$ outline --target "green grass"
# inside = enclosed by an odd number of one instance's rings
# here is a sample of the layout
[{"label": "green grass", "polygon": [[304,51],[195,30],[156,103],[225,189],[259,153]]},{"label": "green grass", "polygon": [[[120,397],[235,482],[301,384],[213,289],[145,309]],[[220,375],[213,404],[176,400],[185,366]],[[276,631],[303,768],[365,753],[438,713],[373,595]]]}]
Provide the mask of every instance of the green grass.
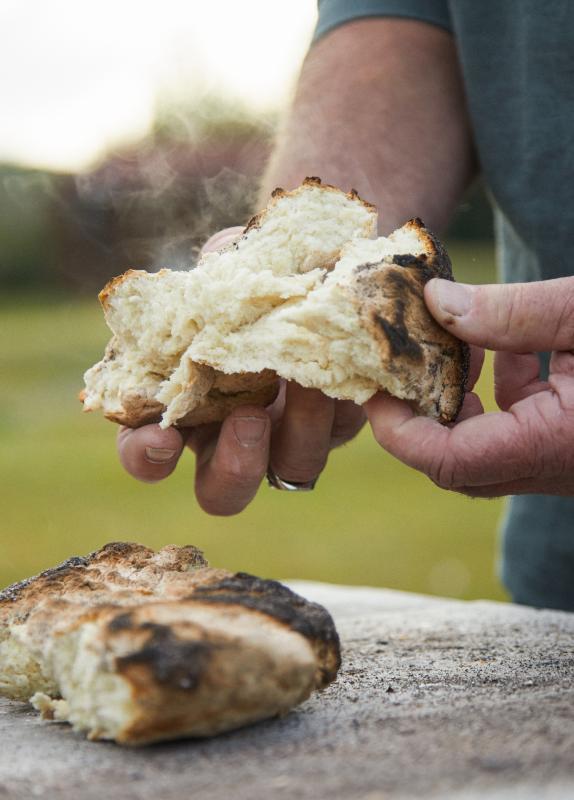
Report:
[{"label": "green grass", "polygon": [[[237,518],[211,518],[198,508],[193,496],[193,461],[190,454],[166,483],[154,486],[140,484],[124,474],[116,460],[114,444],[115,426],[95,414],[82,414],[77,395],[84,369],[99,358],[108,335],[96,300],[7,297],[0,307],[3,334],[0,346],[0,465],[1,477],[0,584],[6,584],[114,539],[136,540],[155,547],[171,542],[198,544],[214,564],[280,578],[294,577],[358,584],[366,584],[470,598],[505,596],[494,574],[497,526],[503,502],[472,500],[436,489],[429,481],[381,452],[366,430],[357,441],[334,453],[314,493],[292,496],[262,488],[253,504]],[[494,280],[491,251],[483,248],[451,248],[458,278],[479,282]],[[492,394],[491,377],[481,378],[481,394],[488,399]]]}]

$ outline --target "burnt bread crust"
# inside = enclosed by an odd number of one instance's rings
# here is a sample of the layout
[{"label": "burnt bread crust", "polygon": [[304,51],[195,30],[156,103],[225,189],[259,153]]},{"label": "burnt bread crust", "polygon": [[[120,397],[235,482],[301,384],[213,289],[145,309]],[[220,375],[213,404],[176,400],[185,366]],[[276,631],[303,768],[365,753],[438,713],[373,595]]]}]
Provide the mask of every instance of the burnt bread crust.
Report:
[{"label": "burnt bread crust", "polygon": [[[110,738],[125,744],[143,744],[162,739],[211,735],[288,711],[316,689],[322,689],[335,679],[340,663],[340,645],[333,621],[325,608],[305,600],[276,581],[210,568],[198,548],[169,546],[156,553],[140,544],[112,543],[85,557],[75,557],[37,576],[7,588],[0,596],[0,694],[27,700],[33,694],[35,704],[47,718],[66,719],[93,738]],[[29,670],[27,685],[10,667],[10,659]],[[92,682],[77,679],[78,674],[92,675]]]},{"label": "burnt bread crust", "polygon": [[464,399],[469,370],[470,352],[468,345],[440,326],[428,311],[424,299],[424,285],[434,277],[453,281],[452,265],[445,249],[419,218],[413,218],[404,227],[416,233],[418,239],[424,243],[425,252],[416,255],[402,254],[357,266],[353,287],[361,323],[379,347],[381,362],[388,374],[393,376],[404,386],[409,385],[416,388],[416,396],[411,402],[417,412],[437,419],[446,424],[456,420]]},{"label": "burnt bread crust", "polygon": [[335,679],[341,664],[340,641],[331,616],[321,605],[305,600],[287,587],[276,581],[262,579],[247,573],[238,573],[213,583],[200,586],[190,599],[203,603],[230,605],[238,605],[267,615],[307,638],[313,645],[318,660],[317,688],[324,688]]}]

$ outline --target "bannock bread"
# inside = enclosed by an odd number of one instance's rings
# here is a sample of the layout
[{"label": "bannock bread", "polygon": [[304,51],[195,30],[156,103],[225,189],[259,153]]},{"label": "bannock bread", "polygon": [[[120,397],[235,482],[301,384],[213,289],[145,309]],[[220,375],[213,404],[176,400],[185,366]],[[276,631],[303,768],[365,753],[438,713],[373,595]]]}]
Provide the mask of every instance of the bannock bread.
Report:
[{"label": "bannock bread", "polygon": [[199,550],[193,547],[166,546],[157,553],[139,544],[113,543],[86,557],[76,557],[30,580],[11,586],[0,594],[0,694],[18,700],[29,700],[46,718],[68,722],[93,739],[110,739],[122,744],[135,745],[182,737],[209,736],[284,713],[335,679],[340,663],[339,641],[332,619],[324,608],[303,599],[278,582],[209,567]]},{"label": "bannock bread", "polygon": [[279,376],[319,390],[332,397],[363,403],[381,388],[410,401],[419,413],[447,422],[454,420],[462,403],[468,364],[468,347],[437,325],[422,300],[424,284],[435,275],[452,280],[452,269],[445,250],[419,219],[413,219],[387,237],[375,239],[376,209],[352,192],[347,194],[312,177],[291,193],[276,189],[268,208],[251,221],[236,245],[205,255],[194,270],[183,272],[165,270],[155,273],[131,270],[110,282],[99,295],[113,336],[102,361],[87,371],[82,399],[86,410],[101,408],[108,418],[132,427],[159,420],[162,427],[192,425],[221,420],[239,403],[269,404],[276,395]]}]

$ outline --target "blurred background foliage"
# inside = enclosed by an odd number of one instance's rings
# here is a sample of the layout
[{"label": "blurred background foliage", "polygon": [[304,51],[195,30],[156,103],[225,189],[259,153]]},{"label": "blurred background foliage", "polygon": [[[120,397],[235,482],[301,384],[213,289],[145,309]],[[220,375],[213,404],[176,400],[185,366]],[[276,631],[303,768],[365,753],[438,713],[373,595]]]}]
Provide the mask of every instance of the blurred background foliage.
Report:
[{"label": "blurred background foliage", "polygon": [[[244,224],[254,212],[259,178],[267,161],[276,128],[276,116],[250,113],[234,103],[207,96],[199,104],[184,108],[164,103],[159,105],[149,134],[142,140],[106,154],[93,168],[80,174],[61,174],[0,163],[0,280],[3,291],[51,289],[77,293],[91,293],[128,266],[148,269],[163,266],[182,268],[191,266],[201,245],[211,233],[231,225]],[[468,192],[453,221],[448,237],[454,241],[490,241],[492,236],[491,210],[479,181]]]},{"label": "blurred background foliage", "polygon": [[[504,596],[494,571],[496,532],[503,501],[475,501],[443,491],[383,453],[365,430],[358,440],[334,454],[314,493],[293,497],[264,488],[246,512],[232,519],[210,518],[198,509],[193,498],[193,462],[186,456],[176,474],[161,486],[140,485],[121,471],[114,453],[115,426],[96,415],[83,415],[76,399],[85,369],[100,358],[108,334],[94,294],[107,280],[127,268],[190,267],[203,241],[221,227],[244,223],[253,212],[258,180],[268,156],[276,122],[274,116],[251,115],[229,104],[209,99],[191,109],[161,106],[147,138],[107,154],[96,166],[79,174],[53,173],[6,164],[0,167],[0,310],[3,334],[0,349],[0,469],[2,473],[2,548],[0,584],[5,584],[114,539],[137,540],[153,546],[191,542],[203,548],[212,563],[278,578],[294,577],[373,585],[467,598]],[[479,183],[463,201],[446,238],[458,279],[474,282],[495,281],[490,207]],[[492,407],[491,369],[486,369],[479,388],[487,406]]]}]

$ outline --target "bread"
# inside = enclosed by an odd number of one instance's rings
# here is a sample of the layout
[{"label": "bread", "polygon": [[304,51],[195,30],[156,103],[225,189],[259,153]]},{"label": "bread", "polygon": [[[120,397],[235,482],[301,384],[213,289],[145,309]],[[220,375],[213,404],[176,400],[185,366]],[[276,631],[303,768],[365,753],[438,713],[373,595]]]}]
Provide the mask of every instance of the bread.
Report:
[{"label": "bread", "polygon": [[122,744],[136,745],[186,736],[209,736],[285,712],[334,680],[340,663],[339,641],[331,618],[323,607],[306,601],[277,582],[211,568],[195,547],[168,546],[156,553],[139,544],[113,543],[86,557],[74,558],[30,580],[14,585],[0,594],[0,694],[18,700],[30,700],[48,718],[69,722],[92,739],[111,739]]},{"label": "bread", "polygon": [[250,325],[222,334],[217,324],[207,325],[193,340],[181,363],[188,359],[195,364],[207,364],[224,373],[251,372],[269,369],[304,386],[320,389],[329,396],[363,403],[382,387],[394,395],[411,401],[419,413],[448,423],[455,418],[462,402],[467,370],[468,352],[466,346],[438,325],[427,310],[423,297],[424,284],[432,277],[452,278],[450,262],[443,248],[418,219],[413,219],[388,237],[373,240],[357,238],[345,245],[337,265],[305,297],[283,304]]},{"label": "bread", "polygon": [[435,323],[425,306],[422,293],[425,282],[435,276],[453,279],[448,254],[420,220],[411,220],[387,238],[372,239],[376,225],[376,210],[353,193],[348,194],[310,178],[294,192],[276,191],[267,210],[253,219],[236,245],[205,256],[191,272],[160,271],[154,274],[133,270],[112,281],[99,295],[113,336],[103,360],[85,374],[84,409],[102,408],[108,418],[132,427],[159,420],[162,427],[191,425],[223,419],[235,405],[253,402],[265,406],[275,397],[278,376],[321,390],[329,396],[363,403],[381,388],[411,401],[418,412],[447,422],[454,420],[462,403],[468,364],[468,348]]}]

